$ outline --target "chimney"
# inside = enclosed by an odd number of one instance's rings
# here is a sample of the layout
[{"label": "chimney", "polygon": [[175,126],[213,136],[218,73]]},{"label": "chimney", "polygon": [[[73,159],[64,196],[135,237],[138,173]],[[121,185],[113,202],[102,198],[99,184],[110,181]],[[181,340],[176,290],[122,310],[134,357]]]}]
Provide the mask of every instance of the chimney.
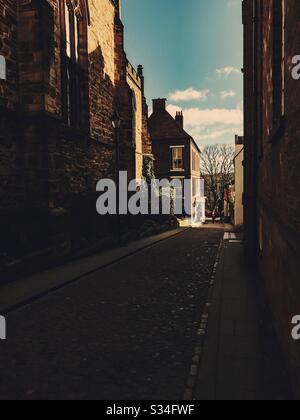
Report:
[{"label": "chimney", "polygon": [[181,128],[183,129],[184,127],[184,120],[183,113],[181,110],[180,112],[176,112],[176,116],[175,119],[177,123],[180,127]]},{"label": "chimney", "polygon": [[235,144],[238,145],[243,145],[244,143],[244,138],[245,137],[241,136],[236,135],[235,138]]},{"label": "chimney", "polygon": [[154,99],[153,102],[153,112],[156,113],[162,112],[166,111],[166,99]]}]

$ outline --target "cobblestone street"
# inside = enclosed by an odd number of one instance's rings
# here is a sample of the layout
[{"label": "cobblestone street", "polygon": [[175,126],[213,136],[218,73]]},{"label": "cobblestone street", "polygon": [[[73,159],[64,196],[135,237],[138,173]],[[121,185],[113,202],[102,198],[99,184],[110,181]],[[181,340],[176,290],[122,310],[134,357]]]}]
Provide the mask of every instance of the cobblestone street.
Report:
[{"label": "cobblestone street", "polygon": [[195,343],[197,328],[207,296],[212,272],[223,231],[212,229],[195,229],[186,231],[86,277],[9,314],[7,318],[8,340],[1,343],[0,361],[1,365],[0,398],[23,399],[183,399]]}]

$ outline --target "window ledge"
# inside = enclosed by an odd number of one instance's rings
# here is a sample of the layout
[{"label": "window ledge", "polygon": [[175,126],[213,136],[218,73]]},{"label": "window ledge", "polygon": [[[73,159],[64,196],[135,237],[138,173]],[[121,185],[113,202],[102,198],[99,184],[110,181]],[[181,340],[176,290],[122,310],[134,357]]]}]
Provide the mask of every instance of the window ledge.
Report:
[{"label": "window ledge", "polygon": [[274,126],[270,136],[270,143],[274,145],[275,144],[281,139],[285,131],[286,125],[285,117],[283,116],[278,123]]}]

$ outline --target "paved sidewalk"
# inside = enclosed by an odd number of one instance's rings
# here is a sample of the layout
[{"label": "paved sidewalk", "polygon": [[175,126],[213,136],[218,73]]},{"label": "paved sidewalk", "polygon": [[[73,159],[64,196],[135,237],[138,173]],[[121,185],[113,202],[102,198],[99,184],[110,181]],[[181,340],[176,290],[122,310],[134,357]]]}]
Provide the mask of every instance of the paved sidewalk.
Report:
[{"label": "paved sidewalk", "polygon": [[256,279],[245,271],[243,264],[243,246],[232,234],[224,234],[224,245],[217,275],[209,318],[207,334],[205,341],[200,368],[198,384],[195,396],[197,400],[289,400],[290,396],[288,381],[268,317],[264,312],[256,288]]},{"label": "paved sidewalk", "polygon": [[54,268],[45,271],[17,281],[0,286],[0,313],[5,314],[20,305],[42,296],[50,292],[60,288],[87,275],[99,270],[156,244],[184,232],[188,228],[179,228],[133,242],[117,248],[73,261],[61,266]]}]

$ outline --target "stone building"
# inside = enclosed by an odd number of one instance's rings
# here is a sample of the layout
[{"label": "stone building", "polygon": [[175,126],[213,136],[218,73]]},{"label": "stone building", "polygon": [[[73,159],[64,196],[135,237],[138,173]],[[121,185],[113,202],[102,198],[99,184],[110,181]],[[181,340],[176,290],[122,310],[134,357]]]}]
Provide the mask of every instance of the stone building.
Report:
[{"label": "stone building", "polygon": [[138,73],[129,67],[124,49],[124,30],[120,15],[120,1],[114,0],[0,0],[0,56],[5,75],[0,81],[0,226],[1,230],[0,255],[18,256],[39,252],[42,260],[67,254],[87,244],[90,240],[105,243],[111,232],[111,222],[97,216],[95,208],[96,199],[95,194],[97,181],[104,177],[113,177],[115,173],[115,135],[110,117],[117,111],[121,119],[120,138],[120,170],[128,170],[130,179],[141,173],[143,151],[151,155],[151,146],[147,125],[147,107],[143,91],[144,80],[141,66]]},{"label": "stone building", "polygon": [[300,397],[300,344],[292,339],[292,318],[300,313],[300,292],[299,283],[300,261],[300,195],[300,179],[299,175],[300,157],[300,77],[296,67],[300,52],[300,2],[296,0],[243,0],[244,39],[245,137],[245,230],[246,256],[249,264],[259,269],[272,312],[279,339],[288,364],[292,381],[296,395]]}]

